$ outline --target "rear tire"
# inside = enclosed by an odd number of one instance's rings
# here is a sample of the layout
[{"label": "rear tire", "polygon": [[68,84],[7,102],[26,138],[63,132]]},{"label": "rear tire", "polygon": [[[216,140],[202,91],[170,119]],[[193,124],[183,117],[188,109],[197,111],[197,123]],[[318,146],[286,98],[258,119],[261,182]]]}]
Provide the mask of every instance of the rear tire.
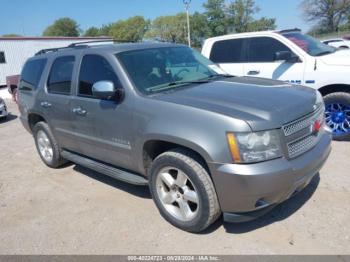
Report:
[{"label": "rear tire", "polygon": [[326,122],[328,126],[332,129],[333,133],[333,140],[342,141],[346,140],[350,140],[350,93],[342,92],[337,92],[326,95],[324,99],[326,107]]},{"label": "rear tire", "polygon": [[43,162],[48,166],[52,168],[57,168],[61,166],[67,162],[67,161],[62,158],[60,154],[60,148],[49,127],[46,122],[38,122],[33,129],[33,133],[37,150]]},{"label": "rear tire", "polygon": [[208,172],[196,154],[184,149],[178,148],[164,153],[158,156],[153,162],[150,169],[150,179],[149,183],[152,196],[155,203],[164,219],[176,227],[189,232],[197,233],[202,231],[218,219],[221,213],[215,189]]}]

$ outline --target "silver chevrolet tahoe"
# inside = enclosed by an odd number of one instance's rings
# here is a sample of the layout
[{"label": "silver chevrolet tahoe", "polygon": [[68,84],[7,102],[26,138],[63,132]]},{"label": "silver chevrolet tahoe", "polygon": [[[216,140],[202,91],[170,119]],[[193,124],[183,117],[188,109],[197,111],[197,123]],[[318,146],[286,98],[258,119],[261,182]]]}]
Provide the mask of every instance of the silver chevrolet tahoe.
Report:
[{"label": "silver chevrolet tahoe", "polygon": [[19,87],[19,106],[23,125],[33,135],[39,155],[47,166],[56,168],[70,161],[123,181],[137,185],[148,185],[155,203],[161,215],[172,224],[186,231],[199,232],[205,229],[222,215],[226,222],[242,222],[257,218],[304,188],[319,171],[330,154],[331,134],[324,124],[324,104],[320,93],[310,88],[260,78],[234,77],[226,74],[212,62],[186,46],[162,43],[151,43],[95,45],[80,43],[64,48],[43,50],[27,61],[22,72]]}]

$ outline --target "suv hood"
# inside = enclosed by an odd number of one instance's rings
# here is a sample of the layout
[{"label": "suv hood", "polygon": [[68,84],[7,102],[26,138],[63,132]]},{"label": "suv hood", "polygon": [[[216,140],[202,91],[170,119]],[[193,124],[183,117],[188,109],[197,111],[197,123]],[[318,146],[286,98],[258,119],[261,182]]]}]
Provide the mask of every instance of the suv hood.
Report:
[{"label": "suv hood", "polygon": [[283,82],[259,78],[243,77],[235,77],[231,78],[177,89],[157,95],[154,98],[158,100],[189,106],[214,112],[245,121],[249,124],[253,131],[265,130],[279,128],[284,124],[297,119],[315,110],[316,94],[315,90],[306,87],[289,85]]},{"label": "suv hood", "polygon": [[338,50],[337,52],[327,55],[323,56],[319,58],[322,62],[328,65],[341,66],[350,66],[350,50],[345,49],[343,50]]}]

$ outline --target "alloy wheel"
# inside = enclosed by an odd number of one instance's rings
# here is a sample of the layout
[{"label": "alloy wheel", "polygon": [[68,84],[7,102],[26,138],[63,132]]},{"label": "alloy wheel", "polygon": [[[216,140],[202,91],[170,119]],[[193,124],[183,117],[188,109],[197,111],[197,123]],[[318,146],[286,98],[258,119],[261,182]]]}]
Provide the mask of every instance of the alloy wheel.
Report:
[{"label": "alloy wheel", "polygon": [[199,207],[199,199],[198,192],[192,182],[189,178],[184,172],[177,168],[173,167],[167,167],[162,169],[161,169],[157,176],[156,182],[157,192],[159,198],[161,203],[166,210],[170,214],[177,219],[181,221],[190,221],[197,215]]}]

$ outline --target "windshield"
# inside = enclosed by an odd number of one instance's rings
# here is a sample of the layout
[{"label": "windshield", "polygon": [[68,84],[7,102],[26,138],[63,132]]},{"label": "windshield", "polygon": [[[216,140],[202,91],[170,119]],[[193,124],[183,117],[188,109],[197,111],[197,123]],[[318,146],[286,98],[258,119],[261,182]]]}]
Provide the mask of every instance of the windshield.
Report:
[{"label": "windshield", "polygon": [[197,52],[187,47],[164,47],[160,48],[149,49],[129,51],[118,54],[117,55],[133,82],[137,89],[143,93],[148,94],[176,88],[187,84],[204,82],[216,77],[219,77],[221,72],[220,68]]},{"label": "windshield", "polygon": [[299,32],[289,32],[287,33],[282,33],[282,35],[294,43],[310,55],[313,56],[319,56],[328,54],[336,52],[336,48],[327,45],[307,35],[302,34]]}]

